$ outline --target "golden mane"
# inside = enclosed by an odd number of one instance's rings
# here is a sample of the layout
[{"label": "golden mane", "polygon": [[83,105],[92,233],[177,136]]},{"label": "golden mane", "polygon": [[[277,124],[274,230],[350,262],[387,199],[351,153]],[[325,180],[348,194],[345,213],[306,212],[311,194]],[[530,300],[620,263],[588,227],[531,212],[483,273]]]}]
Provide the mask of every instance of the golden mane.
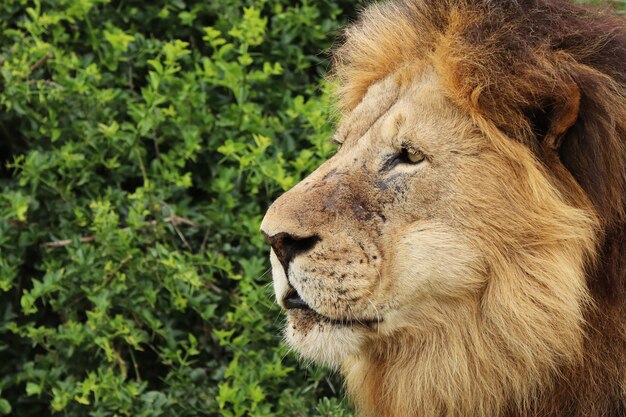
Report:
[{"label": "golden mane", "polygon": [[[370,6],[346,32],[344,44],[335,52],[334,76],[338,85],[338,106],[343,113],[352,112],[372,85],[401,69],[428,63],[434,67],[450,100],[473,117],[476,124],[500,150],[515,156],[515,142],[529,148],[536,159],[536,172],[549,178],[561,199],[596,219],[595,238],[580,236],[579,252],[552,259],[544,250],[544,268],[553,268],[546,275],[561,278],[560,284],[538,280],[536,285],[568,285],[565,260],[586,265],[586,298],[580,325],[585,333],[580,348],[571,348],[581,356],[545,364],[557,376],[548,380],[537,374],[537,381],[509,381],[509,388],[519,391],[507,394],[497,387],[497,378],[506,378],[506,371],[496,367],[509,365],[512,379],[516,378],[515,361],[532,368],[533,357],[524,355],[524,343],[532,344],[536,340],[518,340],[518,346],[505,358],[510,341],[504,341],[492,364],[480,359],[490,357],[472,321],[456,335],[443,335],[431,348],[457,339],[469,340],[462,346],[451,346],[448,351],[465,357],[451,358],[445,363],[436,363],[426,356],[423,364],[412,364],[400,334],[394,344],[374,347],[366,370],[360,365],[344,369],[349,390],[363,410],[375,410],[379,417],[398,417],[426,405],[400,406],[384,395],[399,386],[414,387],[419,381],[402,381],[403,373],[393,367],[403,366],[424,372],[429,367],[448,367],[443,372],[432,371],[431,378],[444,374],[453,384],[446,388],[445,381],[438,385],[444,392],[433,392],[431,396],[450,399],[436,405],[440,415],[454,415],[463,409],[476,415],[535,416],[625,416],[626,408],[626,25],[620,18],[561,0],[401,0]],[[576,114],[561,132],[549,122],[565,110]],[[527,314],[525,325],[543,327],[532,312],[514,311],[510,314]],[[554,337],[575,345],[574,339],[568,339],[568,329],[554,328]],[[395,375],[397,387],[377,386],[391,374]],[[462,387],[467,395],[481,392],[476,398],[453,398]],[[515,337],[515,330],[504,331],[494,337]],[[541,261],[534,264],[532,273],[541,273]],[[474,387],[468,377],[482,375],[486,379],[474,381]],[[390,355],[396,357],[396,365],[384,363]],[[558,149],[556,160],[547,147]],[[521,294],[513,292],[498,297],[513,297]],[[482,352],[466,352],[469,345]],[[410,70],[403,81],[411,84]],[[546,220],[559,215],[545,212]],[[553,359],[560,354],[544,352]],[[467,369],[454,369],[456,363]]]},{"label": "golden mane", "polygon": [[371,6],[363,12],[359,21],[346,30],[344,43],[334,54],[334,76],[338,82],[339,107],[343,112],[352,111],[372,84],[399,68],[420,61],[431,61],[445,82],[449,96],[461,107],[492,122],[509,136],[522,141],[533,149],[537,148],[537,134],[541,132],[541,116],[549,113],[554,106],[564,101],[574,82],[580,90],[581,110],[576,124],[563,141],[562,157],[566,166],[592,198],[603,218],[609,223],[624,221],[626,156],[626,109],[623,102],[626,92],[626,25],[622,19],[561,0],[400,0]]}]

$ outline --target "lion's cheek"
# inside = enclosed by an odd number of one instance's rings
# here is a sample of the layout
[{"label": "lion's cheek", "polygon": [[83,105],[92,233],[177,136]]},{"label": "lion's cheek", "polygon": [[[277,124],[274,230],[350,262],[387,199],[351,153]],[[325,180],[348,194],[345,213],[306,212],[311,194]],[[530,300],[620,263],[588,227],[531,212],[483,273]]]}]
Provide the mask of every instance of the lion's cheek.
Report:
[{"label": "lion's cheek", "polygon": [[470,245],[461,232],[441,223],[427,222],[417,222],[395,239],[394,250],[389,252],[394,254],[387,267],[387,273],[392,281],[391,295],[401,309],[406,306],[413,310],[422,298],[437,299],[450,299],[467,297],[483,286],[485,275],[481,260],[480,251]]}]

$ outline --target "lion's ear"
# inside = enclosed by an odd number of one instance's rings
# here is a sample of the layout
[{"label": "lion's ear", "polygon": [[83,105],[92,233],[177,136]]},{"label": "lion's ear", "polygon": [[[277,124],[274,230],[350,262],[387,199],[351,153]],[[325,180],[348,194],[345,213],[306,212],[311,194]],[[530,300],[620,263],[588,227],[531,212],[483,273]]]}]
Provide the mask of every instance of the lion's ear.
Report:
[{"label": "lion's ear", "polygon": [[567,91],[562,92],[555,103],[550,125],[544,141],[544,145],[554,150],[558,150],[561,144],[561,140],[570,127],[572,127],[578,118],[580,107],[580,97],[581,99],[580,88],[573,82],[567,84]]},{"label": "lion's ear", "polygon": [[574,125],[577,120],[579,115],[581,97],[580,88],[572,81],[567,84],[565,91],[560,91],[557,96],[552,99],[547,109],[543,109],[538,113],[542,116],[534,120],[535,127],[538,127],[539,132],[539,137],[545,147],[554,151],[558,151],[561,145],[561,142],[567,131]]}]

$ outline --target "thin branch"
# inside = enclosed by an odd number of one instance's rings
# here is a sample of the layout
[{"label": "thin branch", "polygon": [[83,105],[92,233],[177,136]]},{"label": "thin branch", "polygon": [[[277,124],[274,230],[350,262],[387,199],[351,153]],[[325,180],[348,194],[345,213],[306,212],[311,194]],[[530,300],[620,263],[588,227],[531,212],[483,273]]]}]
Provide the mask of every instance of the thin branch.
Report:
[{"label": "thin branch", "polygon": [[144,165],[143,160],[139,151],[137,147],[134,148],[134,153],[136,154],[140,167],[141,172],[143,178],[144,186],[148,184],[149,182],[145,166]]},{"label": "thin branch", "polygon": [[196,223],[188,219],[176,215],[172,215],[168,217],[167,216],[166,220],[168,223],[172,223],[174,225],[185,225],[198,228],[200,226]]},{"label": "thin branch", "polygon": [[113,350],[115,361],[118,365],[121,373],[124,378],[128,377],[127,376],[127,367],[126,363],[123,359],[118,351],[114,348]]},{"label": "thin branch", "polygon": [[121,269],[123,266],[131,260],[133,256],[129,254],[126,258],[122,259],[114,270],[109,272],[105,278],[104,282],[101,285],[98,289],[99,290],[109,285],[109,284],[115,276]]},{"label": "thin branch", "polygon": [[[48,242],[44,243],[40,245],[41,247],[52,248],[58,248],[70,245],[73,241],[69,239],[64,239],[66,240],[60,240]],[[89,236],[85,237],[81,237],[79,240],[80,243],[90,243],[94,241],[96,237],[92,236]]]},{"label": "thin branch", "polygon": [[224,291],[222,289],[218,287],[214,284],[213,283],[209,283],[207,286],[213,291],[218,294],[220,294]]},{"label": "thin branch", "polygon": [[201,254],[204,252],[206,245],[207,244],[210,232],[210,227],[207,227],[207,229],[204,235],[202,242],[198,251],[199,254]]},{"label": "thin branch", "polygon": [[[195,227],[199,227],[196,223],[188,219],[178,216],[170,216],[164,219],[164,223],[169,223],[175,226],[179,225],[183,225]],[[69,239],[65,239],[63,240],[59,240],[42,243],[40,246],[46,248],[54,249],[64,247],[72,244],[73,240]],[[78,238],[80,243],[91,243],[95,241],[95,236],[86,236]],[[153,220],[146,223],[146,226],[152,226],[158,224],[158,220]],[[126,232],[132,230],[128,227],[121,229],[121,231]]]},{"label": "thin branch", "polygon": [[36,70],[41,67],[49,60],[53,58],[54,58],[54,54],[51,52],[49,52],[41,58],[34,64],[30,67],[30,73],[34,72]]},{"label": "thin branch", "polygon": [[191,252],[193,251],[193,250],[188,242],[180,230],[176,225],[173,225],[175,230],[175,231],[183,243],[186,248]]},{"label": "thin branch", "polygon": [[134,91],[136,89],[135,88],[133,80],[133,70],[132,61],[129,60],[128,63],[128,76],[127,74],[128,80],[128,86],[130,91]]},{"label": "thin branch", "polygon": [[157,159],[160,159],[160,150],[158,142],[157,134],[156,129],[153,129],[152,132],[152,138],[155,152]]},{"label": "thin branch", "polygon": [[141,383],[142,381],[140,374],[139,369],[133,350],[132,346],[128,346],[128,347],[130,354],[131,359],[135,373],[135,378],[136,382]]},{"label": "thin branch", "polygon": [[[186,248],[191,252],[193,252],[193,250],[188,242],[178,227],[176,222],[171,222],[175,230],[175,231],[183,243]],[[172,207],[168,204],[164,202],[162,202],[168,209],[170,212],[170,218],[173,218],[180,219],[179,217],[174,214],[174,211]]]},{"label": "thin branch", "polygon": [[58,89],[62,91],[63,89],[64,91],[65,87],[53,81],[44,79],[38,79],[34,80],[27,80],[28,84],[36,84],[41,83]]}]

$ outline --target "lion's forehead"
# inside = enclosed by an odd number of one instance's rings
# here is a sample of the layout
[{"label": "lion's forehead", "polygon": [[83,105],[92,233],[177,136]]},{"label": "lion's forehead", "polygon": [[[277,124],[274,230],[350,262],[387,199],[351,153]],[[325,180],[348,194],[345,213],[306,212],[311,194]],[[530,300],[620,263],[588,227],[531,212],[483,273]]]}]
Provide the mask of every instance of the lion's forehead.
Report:
[{"label": "lion's forehead", "polygon": [[[339,123],[334,136],[335,141],[351,146],[357,143],[371,151],[376,151],[371,147],[386,142],[391,146],[397,147],[401,144],[398,138],[402,137],[419,141],[422,146],[435,143],[444,144],[467,135],[453,134],[457,132],[462,132],[472,125],[470,115],[463,112],[446,96],[438,75],[433,66],[423,66],[418,70],[401,68],[370,86],[367,92],[354,110],[344,115]],[[376,152],[370,152],[368,156],[376,156]]]},{"label": "lion's forehead", "polygon": [[350,140],[360,138],[384,115],[397,103],[401,92],[401,86],[396,78],[392,75],[371,86],[368,91],[359,104],[353,111],[344,116],[337,129],[335,136],[338,141],[343,143]]}]

